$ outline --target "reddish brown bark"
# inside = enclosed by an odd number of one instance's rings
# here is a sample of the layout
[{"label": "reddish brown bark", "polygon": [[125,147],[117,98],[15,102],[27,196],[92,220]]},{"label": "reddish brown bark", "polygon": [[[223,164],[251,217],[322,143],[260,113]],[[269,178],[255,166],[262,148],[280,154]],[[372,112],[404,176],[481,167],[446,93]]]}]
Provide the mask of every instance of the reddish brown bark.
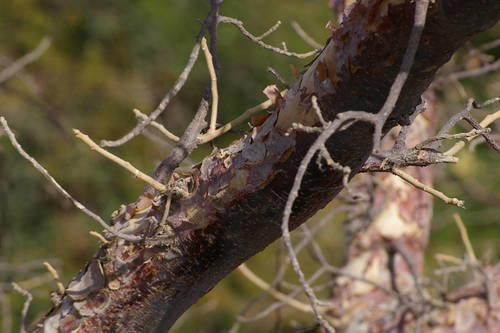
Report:
[{"label": "reddish brown bark", "polygon": [[[314,139],[314,135],[299,133],[284,135],[290,124],[297,121],[310,126],[317,120],[310,106],[310,96],[316,94],[327,119],[333,119],[337,113],[349,110],[362,110],[374,113],[381,108],[400,66],[413,21],[414,3],[409,0],[366,0],[358,3],[322,53],[290,90],[267,121],[230,147],[218,150],[193,169],[191,175],[178,182],[189,194],[187,198],[175,197],[166,225],[160,225],[166,198],[143,196],[113,217],[117,230],[143,236],[146,242],[133,244],[116,239],[100,248],[94,257],[69,285],[61,303],[56,305],[40,323],[47,332],[126,332],[165,332],[183,312],[233,269],[281,236],[280,226],[283,209],[298,166],[305,152]],[[456,50],[475,34],[493,25],[500,16],[500,3],[496,0],[442,0],[430,5],[427,22],[413,67],[399,100],[386,125],[386,130],[399,123],[405,123],[436,72]],[[304,180],[291,220],[291,228],[296,228],[329,202],[342,189],[342,175],[332,171],[322,172],[312,165]],[[372,127],[365,123],[357,123],[331,136],[327,146],[336,161],[351,168],[354,174],[359,170],[371,152]]]}]

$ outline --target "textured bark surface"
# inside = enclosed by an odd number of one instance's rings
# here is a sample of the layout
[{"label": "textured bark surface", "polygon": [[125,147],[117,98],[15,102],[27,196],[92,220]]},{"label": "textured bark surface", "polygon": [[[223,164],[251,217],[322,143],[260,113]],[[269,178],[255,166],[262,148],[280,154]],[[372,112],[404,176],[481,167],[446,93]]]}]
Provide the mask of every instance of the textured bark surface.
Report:
[{"label": "textured bark surface", "polygon": [[[333,32],[332,38],[320,55],[284,97],[278,99],[275,112],[260,126],[253,129],[240,140],[228,147],[216,151],[191,170],[191,175],[176,176],[176,184],[190,195],[186,197],[174,197],[167,222],[161,223],[166,201],[164,197],[143,195],[134,203],[123,207],[112,216],[116,230],[145,237],[144,243],[131,243],[116,239],[100,248],[78,276],[71,281],[65,294],[34,330],[48,332],[165,332],[183,312],[237,266],[279,238],[282,212],[298,166],[307,149],[314,140],[314,135],[299,133],[285,134],[293,121],[309,125],[316,123],[316,117],[309,104],[312,93],[316,94],[327,120],[344,111],[362,110],[374,113],[381,108],[400,66],[413,21],[414,3],[408,0],[364,0],[355,5],[341,28]],[[427,22],[413,68],[396,107],[386,125],[386,129],[407,121],[436,72],[456,50],[475,34],[493,25],[500,18],[500,2],[496,0],[438,0],[430,6]],[[296,228],[329,202],[342,189],[342,175],[334,172],[322,172],[312,165],[304,180],[291,220],[291,228]],[[371,152],[372,127],[365,123],[356,123],[332,136],[327,146],[336,161],[351,168],[355,175]]]},{"label": "textured bark surface", "polygon": [[[365,174],[358,191],[363,189],[370,194],[370,199],[362,211],[355,211],[344,225],[348,239],[344,271],[356,276],[363,277],[407,298],[413,304],[418,304],[419,298],[411,270],[399,251],[404,253],[418,275],[423,274],[424,252],[427,244],[432,214],[432,196],[412,186],[396,176],[389,173],[381,173],[373,176]],[[375,332],[405,331],[415,332],[414,322],[408,323],[403,318],[412,312],[392,295],[381,289],[363,282],[340,276],[335,283],[333,299],[336,306],[332,307],[331,316],[339,318],[337,328],[343,332]],[[414,146],[434,134],[436,111],[434,99],[430,93],[426,96],[427,106],[425,113],[419,116],[412,125],[406,141],[408,146]],[[409,167],[404,171],[425,184],[432,186],[432,168]]]}]

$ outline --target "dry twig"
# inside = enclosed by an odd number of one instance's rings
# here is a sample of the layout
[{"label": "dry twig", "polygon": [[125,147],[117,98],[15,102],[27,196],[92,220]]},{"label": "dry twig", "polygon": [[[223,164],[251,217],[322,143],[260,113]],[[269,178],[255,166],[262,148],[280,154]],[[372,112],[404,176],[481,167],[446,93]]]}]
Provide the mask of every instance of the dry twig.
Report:
[{"label": "dry twig", "polygon": [[317,50],[322,50],[323,46],[306,33],[303,29],[296,21],[291,21],[291,25],[294,30],[306,43]]},{"label": "dry twig", "polygon": [[399,169],[391,168],[391,173],[398,176],[410,184],[442,200],[447,204],[458,206],[458,207],[465,208],[463,201],[456,198],[451,198],[447,196],[443,193],[427,185],[422,183],[418,180],[410,175]]},{"label": "dry twig", "polygon": [[[481,127],[485,127],[489,125],[495,121],[500,118],[500,109],[492,114],[488,115],[479,123]],[[443,154],[447,155],[452,156],[459,152],[465,145],[466,143],[463,141],[459,142],[458,142]],[[465,141],[470,142],[475,137],[469,137],[465,139]]]},{"label": "dry twig", "polygon": [[106,240],[104,236],[98,232],[94,231],[89,231],[89,234],[92,236],[96,238],[104,244],[108,244],[109,242],[110,241]]},{"label": "dry twig", "polygon": [[325,145],[327,139],[334,133],[346,122],[365,121],[372,123],[376,122],[378,119],[376,115],[370,113],[362,112],[349,111],[339,115],[338,119],[328,125],[323,130],[309,149],[301,162],[294,179],[293,185],[289,193],[283,214],[281,229],[284,243],[288,253],[293,268],[308,297],[317,320],[324,327],[330,332],[334,332],[333,328],[322,316],[318,310],[318,301],[312,289],[307,282],[304,274],[301,269],[297,256],[291,243],[289,224],[289,220],[291,215],[293,204],[298,195],[302,180],[308,167],[310,162],[315,154]]},{"label": "dry twig", "polygon": [[214,131],[216,127],[218,108],[218,98],[217,77],[214,66],[213,61],[212,55],[209,50],[205,37],[203,37],[201,41],[202,49],[204,53],[211,81],[210,88],[211,86],[211,98],[212,96],[211,105],[211,116],[209,128],[208,132],[210,133]]},{"label": "dry twig", "polygon": [[153,121],[157,119],[160,114],[165,110],[170,102],[182,88],[187,80],[198,57],[201,45],[200,46],[201,40],[204,35],[206,30],[210,28],[212,32],[212,38],[215,38],[213,31],[217,23],[217,16],[218,9],[222,2],[223,1],[212,1],[210,11],[204,21],[199,33],[196,37],[196,41],[191,52],[186,65],[177,79],[169,92],[165,95],[160,103],[153,112],[149,115],[148,119],[138,124],[128,133],[121,138],[113,141],[102,140],[100,144],[103,147],[116,147],[124,144],[132,139],[142,133],[145,128]]},{"label": "dry twig", "polygon": [[244,26],[243,22],[239,20],[229,17],[223,16],[219,16],[218,20],[221,23],[228,23],[236,26],[240,31],[243,35],[255,43],[259,46],[265,49],[275,52],[275,53],[291,57],[295,57],[301,59],[307,58],[313,56],[317,53],[317,49],[306,53],[300,53],[290,52],[285,49],[274,47],[261,41],[258,37],[249,32]]},{"label": "dry twig", "polygon": [[43,262],[43,264],[49,272],[53,278],[56,283],[56,285],[58,289],[59,294],[63,295],[62,294],[66,291],[65,290],[64,286],[60,280],[60,279],[59,275],[57,271],[50,263],[46,261],[47,262]]},{"label": "dry twig", "polygon": [[35,49],[17,60],[6,68],[0,72],[0,86],[9,79],[18,73],[27,65],[32,62],[36,60],[47,50],[51,43],[51,39],[45,36],[39,43]]},{"label": "dry twig", "polygon": [[263,290],[267,292],[275,298],[283,302],[300,311],[308,313],[312,312],[310,304],[306,304],[296,300],[278,291],[269,284],[263,280],[248,268],[245,263],[238,267],[239,271],[249,280]]},{"label": "dry twig", "polygon": [[[155,121],[151,121],[150,125],[156,128],[157,129],[165,136],[169,139],[175,142],[179,141],[179,137],[169,131],[161,124]],[[139,110],[138,109],[134,109],[133,111],[136,117],[142,121],[146,121],[149,117],[143,113]]]},{"label": "dry twig", "polygon": [[442,83],[473,77],[480,76],[491,72],[500,69],[500,59],[490,64],[487,64],[481,67],[471,70],[462,71],[450,74],[437,80],[438,83]]},{"label": "dry twig", "polygon": [[475,263],[479,262],[478,261],[473,248],[467,232],[467,230],[460,216],[460,215],[455,213],[453,216],[458,228],[459,229],[462,240],[466,248],[467,254],[471,261]]},{"label": "dry twig", "polygon": [[275,25],[274,25],[266,31],[261,35],[255,38],[258,40],[261,40],[265,38],[277,30],[280,26],[282,22],[278,20]]},{"label": "dry twig", "polygon": [[157,190],[162,193],[166,192],[167,187],[163,184],[157,181],[151,177],[134,167],[130,162],[126,161],[111,153],[102,148],[98,145],[87,135],[83,133],[77,129],[73,129],[75,136],[81,140],[89,146],[93,150],[94,150],[103,156],[124,168],[133,174],[137,178],[151,185]]},{"label": "dry twig", "polygon": [[15,149],[37,169],[62,195],[68,199],[79,209],[87,215],[99,223],[102,227],[115,236],[122,238],[129,241],[135,242],[140,240],[140,238],[128,235],[123,234],[115,231],[99,216],[91,211],[78,201],[71,196],[49,173],[46,169],[42,166],[32,157],[23,149],[16,139],[14,134],[8,125],[8,124],[4,117],[0,117],[0,122],[2,126],[7,134],[11,143]]},{"label": "dry twig", "polygon": [[26,297],[26,301],[24,302],[22,311],[21,316],[20,327],[20,331],[21,333],[25,333],[26,331],[26,320],[30,305],[33,299],[33,297],[31,293],[25,289],[21,288],[17,283],[13,282],[12,281],[12,285],[13,289],[22,295]]}]

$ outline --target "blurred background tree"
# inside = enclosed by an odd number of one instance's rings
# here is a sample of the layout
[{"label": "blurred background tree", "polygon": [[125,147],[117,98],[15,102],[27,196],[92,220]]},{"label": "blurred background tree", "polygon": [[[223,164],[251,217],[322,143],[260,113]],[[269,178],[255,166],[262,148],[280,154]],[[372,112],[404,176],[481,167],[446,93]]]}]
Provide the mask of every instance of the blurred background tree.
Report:
[{"label": "blurred background tree", "polygon": [[[52,37],[52,44],[46,53],[14,78],[0,85],[0,114],[7,118],[25,149],[41,162],[74,196],[105,218],[121,204],[135,200],[144,185],[73,139],[70,128],[80,128],[97,140],[118,138],[136,124],[133,107],[149,114],[172,85],[185,64],[199,26],[209,7],[208,2],[179,0],[107,1],[14,0],[0,2],[0,69],[33,49],[44,36]],[[25,281],[45,271],[41,264],[29,272],[12,269],[26,263],[46,259],[56,259],[64,282],[74,275],[97,247],[96,240],[88,235],[88,231],[100,228],[71,206],[2,139],[0,149],[0,282],[11,308],[13,330],[17,329],[22,298],[9,292],[11,281]],[[462,151],[458,165],[435,167],[437,178],[436,186],[451,196],[465,199],[467,210],[459,211],[467,224],[473,244],[481,257],[494,262],[500,260],[500,171],[495,153],[482,144],[473,153]],[[219,63],[220,122],[224,123],[265,98],[257,92],[277,80],[265,69],[271,65],[288,80],[294,81],[293,67],[301,70],[309,61],[280,56],[257,47],[245,38],[233,26],[220,26]],[[291,51],[304,52],[311,49],[291,28],[290,23],[296,21],[321,44],[328,38],[327,21],[337,22],[333,13],[327,10],[327,0],[242,0],[225,2],[220,13],[241,19],[248,29],[258,35],[280,20],[283,25],[265,41],[277,46],[284,42]],[[218,332],[230,329],[238,313],[260,290],[235,271],[182,317],[203,317],[203,321],[181,319],[176,325],[177,332]],[[457,81],[436,87],[439,98],[439,114],[443,120],[462,109],[467,97],[475,97],[478,101],[500,95],[500,82],[497,72],[485,76]],[[203,62],[199,61],[186,85],[159,120],[180,135],[196,110],[199,96],[208,81],[207,71]],[[463,248],[451,215],[459,209],[436,201],[427,262],[429,271],[436,266],[432,253],[441,252],[462,256]],[[143,170],[151,172],[169,149],[167,141],[153,142],[141,135],[129,143],[113,151]],[[332,221],[319,239],[335,264],[341,262],[343,248],[341,225]],[[468,48],[457,54],[443,72],[474,68],[500,57],[500,47],[488,51],[490,59],[470,57]],[[248,263],[265,279],[272,281],[275,253],[282,251],[279,241]],[[45,280],[32,288],[35,298],[29,314],[29,322],[42,315],[49,305],[48,291],[55,286]],[[283,331],[291,331],[295,321],[302,328],[312,324],[312,317],[285,310],[281,315],[287,319]],[[263,320],[242,327],[241,332],[276,331],[275,320]],[[471,47],[500,38],[500,25],[471,40]],[[229,144],[239,134],[228,134],[214,142],[218,147]],[[191,158],[199,160],[212,150],[209,144],[199,148]],[[479,120],[487,111],[477,111]]]}]

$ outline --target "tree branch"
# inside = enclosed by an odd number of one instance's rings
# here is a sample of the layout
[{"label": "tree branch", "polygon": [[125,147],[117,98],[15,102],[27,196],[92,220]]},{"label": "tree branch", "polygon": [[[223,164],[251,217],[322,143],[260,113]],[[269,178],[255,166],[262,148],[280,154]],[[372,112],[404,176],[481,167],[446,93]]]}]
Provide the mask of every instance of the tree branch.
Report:
[{"label": "tree branch", "polygon": [[[148,246],[117,239],[102,246],[91,261],[70,284],[82,286],[82,281],[93,281],[90,290],[83,295],[68,294],[64,296],[62,306],[57,306],[39,323],[54,330],[62,326],[81,331],[94,331],[104,327],[117,331],[140,332],[166,332],[180,315],[233,269],[281,236],[282,215],[300,163],[319,135],[297,131],[288,132],[294,122],[311,127],[320,122],[312,108],[311,97],[316,96],[325,121],[344,120],[326,141],[325,147],[334,161],[351,170],[350,178],[358,172],[372,151],[374,126],[367,119],[381,110],[403,62],[415,15],[415,0],[371,0],[356,2],[340,29],[335,31],[322,52],[276,104],[276,109],[265,121],[229,147],[217,150],[192,169],[186,179],[190,184],[187,197],[173,197],[165,226],[150,222],[161,220],[166,200],[155,201],[149,210],[135,220],[139,226],[152,226],[137,229],[136,235],[150,239],[165,239]],[[387,130],[399,123],[407,123],[438,69],[449,60],[453,53],[475,34],[495,24],[500,17],[500,3],[496,0],[436,0],[428,8],[426,21],[411,69],[384,126]],[[304,171],[302,186],[290,211],[287,231],[295,229],[334,198],[344,186],[344,173],[335,169],[321,169],[313,163]],[[165,179],[171,170],[168,162],[161,173]],[[353,121],[354,114],[364,115],[364,121]],[[179,156],[184,156],[180,146]]]}]

